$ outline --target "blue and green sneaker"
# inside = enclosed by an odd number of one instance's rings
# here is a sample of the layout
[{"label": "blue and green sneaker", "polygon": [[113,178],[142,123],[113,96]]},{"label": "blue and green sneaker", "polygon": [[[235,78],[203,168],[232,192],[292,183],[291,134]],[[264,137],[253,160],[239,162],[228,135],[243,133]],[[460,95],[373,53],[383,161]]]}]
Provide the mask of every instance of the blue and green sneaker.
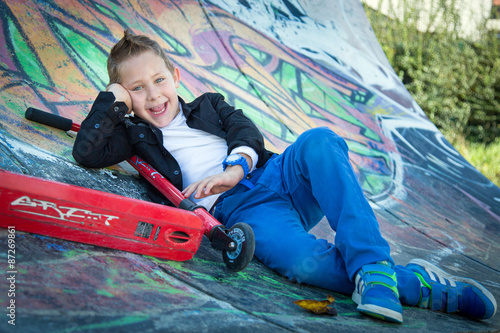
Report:
[{"label": "blue and green sneaker", "polygon": [[353,301],[358,304],[357,309],[361,312],[379,319],[393,322],[402,323],[402,307],[399,298],[399,294],[397,288],[397,283],[396,274],[391,263],[384,261],[363,266],[358,272],[355,279],[355,290],[352,296]]},{"label": "blue and green sneaker", "polygon": [[476,319],[488,319],[494,316],[496,312],[497,306],[496,300],[493,296],[484,286],[472,279],[454,276],[445,272],[434,265],[422,259],[413,259],[408,263],[406,267],[414,272],[421,282],[421,293],[419,302],[417,306],[437,311],[441,311],[449,313],[456,312],[468,317]]}]

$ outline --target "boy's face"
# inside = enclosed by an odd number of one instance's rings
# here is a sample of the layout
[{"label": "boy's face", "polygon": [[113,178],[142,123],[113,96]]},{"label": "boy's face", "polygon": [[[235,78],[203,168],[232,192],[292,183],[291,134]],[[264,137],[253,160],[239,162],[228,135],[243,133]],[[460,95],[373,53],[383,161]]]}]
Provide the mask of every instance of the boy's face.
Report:
[{"label": "boy's face", "polygon": [[119,70],[121,81],[121,85],[129,92],[132,102],[132,109],[136,115],[157,127],[164,127],[170,124],[179,111],[178,99],[176,90],[179,86],[180,80],[179,70],[176,67],[173,75],[167,68],[162,58],[151,51],[149,51],[128,59],[121,64]]}]

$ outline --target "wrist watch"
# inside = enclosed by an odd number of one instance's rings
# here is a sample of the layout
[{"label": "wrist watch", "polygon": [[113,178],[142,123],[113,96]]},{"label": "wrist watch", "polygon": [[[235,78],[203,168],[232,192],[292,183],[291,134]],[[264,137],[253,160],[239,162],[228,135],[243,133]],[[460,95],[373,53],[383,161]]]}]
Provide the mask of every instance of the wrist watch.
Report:
[{"label": "wrist watch", "polygon": [[227,167],[228,166],[241,165],[244,171],[244,177],[245,179],[249,172],[249,167],[247,162],[245,158],[239,154],[232,154],[228,156],[227,156],[225,160],[223,162],[223,170],[225,171]]}]

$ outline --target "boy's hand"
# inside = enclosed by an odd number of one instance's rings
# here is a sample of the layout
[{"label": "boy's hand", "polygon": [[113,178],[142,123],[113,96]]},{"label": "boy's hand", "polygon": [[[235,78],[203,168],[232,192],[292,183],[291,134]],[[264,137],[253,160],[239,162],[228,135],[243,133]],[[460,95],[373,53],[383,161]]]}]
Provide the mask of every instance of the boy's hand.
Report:
[{"label": "boy's hand", "polygon": [[243,168],[239,165],[227,167],[225,171],[219,174],[207,177],[186,187],[182,192],[182,193],[186,198],[190,197],[195,192],[194,198],[199,199],[204,198],[211,195],[222,193],[234,187],[243,178],[244,174]]},{"label": "boy's hand", "polygon": [[132,101],[129,92],[120,84],[118,83],[114,83],[109,85],[106,89],[106,91],[111,92],[114,94],[116,102],[117,101],[124,101],[128,108],[128,112],[126,113],[130,113],[132,110]]}]

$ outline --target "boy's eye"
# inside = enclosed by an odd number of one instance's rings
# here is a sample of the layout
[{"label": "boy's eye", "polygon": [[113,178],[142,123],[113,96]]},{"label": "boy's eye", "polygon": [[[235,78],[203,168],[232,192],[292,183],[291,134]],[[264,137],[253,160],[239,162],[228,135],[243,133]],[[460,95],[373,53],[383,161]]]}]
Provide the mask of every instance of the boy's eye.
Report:
[{"label": "boy's eye", "polygon": [[164,78],[159,78],[155,80],[156,83],[160,83],[160,82],[164,81]]},{"label": "boy's eye", "polygon": [[143,88],[140,86],[138,86],[134,88],[133,87],[132,91],[139,91]]}]

